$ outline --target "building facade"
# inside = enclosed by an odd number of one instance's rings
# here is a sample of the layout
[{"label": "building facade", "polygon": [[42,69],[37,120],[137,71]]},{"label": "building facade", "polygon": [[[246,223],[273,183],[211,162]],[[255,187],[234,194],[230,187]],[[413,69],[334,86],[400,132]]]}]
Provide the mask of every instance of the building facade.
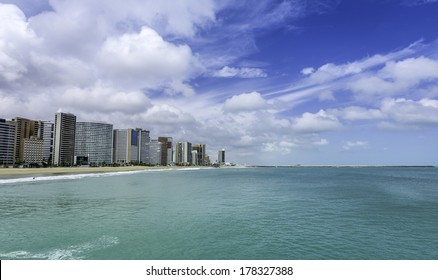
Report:
[{"label": "building facade", "polygon": [[192,144],[189,142],[177,142],[175,146],[175,158],[174,160],[177,165],[191,165],[192,163]]},{"label": "building facade", "polygon": [[173,146],[172,141],[173,143],[173,138],[171,137],[158,137],[158,142],[162,143],[161,158],[161,164],[164,166],[170,165],[172,164],[173,156]]},{"label": "building facade", "polygon": [[38,133],[39,129],[40,122],[20,117],[17,117],[11,120],[16,124],[15,137],[14,152],[14,156],[15,162],[24,162],[24,145],[25,139],[28,139],[32,137],[39,137]]},{"label": "building facade", "polygon": [[113,125],[101,122],[77,122],[76,125],[75,150],[75,164],[84,165],[102,166],[112,164],[113,156],[112,157],[113,149]]},{"label": "building facade", "polygon": [[115,129],[113,132],[113,162],[119,164],[129,164],[132,160],[132,129]]},{"label": "building facade", "polygon": [[150,132],[146,130],[143,130],[139,128],[136,128],[139,139],[138,141],[139,147],[139,162],[141,163],[148,164],[150,148],[148,144],[151,140],[150,139]]},{"label": "building facade", "polygon": [[152,140],[149,142],[144,144],[144,153],[142,156],[142,163],[149,165],[162,165],[161,159],[162,151],[162,143],[157,140]]},{"label": "building facade", "polygon": [[32,136],[32,137],[24,139],[24,158],[23,160],[26,165],[33,164],[42,165],[42,164],[44,160],[44,140],[38,137]]},{"label": "building facade", "polygon": [[5,119],[0,119],[0,165],[12,165],[14,162],[14,152],[16,123],[6,121]]},{"label": "building facade", "polygon": [[54,143],[54,127],[55,127],[53,122],[46,121],[42,121],[42,128],[43,148],[43,161],[47,163],[49,165],[51,165],[53,161]]},{"label": "building facade", "polygon": [[223,149],[220,151],[218,151],[218,163],[221,164],[225,164],[225,150]]},{"label": "building facade", "polygon": [[192,159],[192,161],[196,162],[196,165],[207,165],[206,154],[206,145],[204,144],[195,144],[193,145],[192,146],[192,150],[197,152],[196,153],[197,159],[195,160]]},{"label": "building facade", "polygon": [[53,165],[58,166],[73,166],[74,162],[75,141],[76,125],[76,116],[72,114],[68,113],[55,113],[55,119],[54,152],[54,156]]}]

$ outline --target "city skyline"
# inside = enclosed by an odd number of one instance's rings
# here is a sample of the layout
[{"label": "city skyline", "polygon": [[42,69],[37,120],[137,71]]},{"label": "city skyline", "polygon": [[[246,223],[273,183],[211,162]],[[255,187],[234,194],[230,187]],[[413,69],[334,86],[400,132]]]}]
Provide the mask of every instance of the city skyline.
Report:
[{"label": "city skyline", "polygon": [[[53,166],[81,166],[88,165],[93,166],[126,165],[155,165],[159,166],[176,165],[183,165],[204,166],[213,164],[206,152],[206,144],[201,143],[181,142],[173,142],[173,137],[165,136],[159,136],[155,139],[151,139],[150,131],[138,128],[113,129],[113,124],[99,121],[77,121],[75,115],[71,113],[57,112],[53,121],[36,120],[26,117],[19,117],[9,120],[0,117],[0,167],[7,166],[42,167]],[[222,161],[221,164],[235,164]],[[182,149],[181,144],[185,145]]]},{"label": "city skyline", "polygon": [[100,121],[113,124],[114,128],[143,127],[155,135],[171,135],[176,142],[189,140],[193,143],[205,143],[213,153],[224,148],[227,152],[227,161],[245,164],[398,165],[437,165],[438,105],[438,1],[434,0],[371,0],[212,1],[142,1],[136,0],[124,1],[40,0],[34,1],[0,0],[0,118],[10,119],[23,115],[40,120],[51,120],[53,112],[73,112],[80,121]]}]

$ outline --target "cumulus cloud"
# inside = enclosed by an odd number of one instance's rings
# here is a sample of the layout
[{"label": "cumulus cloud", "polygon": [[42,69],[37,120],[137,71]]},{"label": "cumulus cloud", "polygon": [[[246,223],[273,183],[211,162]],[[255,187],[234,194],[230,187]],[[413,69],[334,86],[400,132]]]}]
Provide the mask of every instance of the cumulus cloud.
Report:
[{"label": "cumulus cloud", "polygon": [[262,78],[267,77],[267,75],[262,69],[258,68],[247,68],[249,67],[238,68],[226,66],[223,67],[223,68],[219,70],[214,72],[212,75],[214,77],[230,78],[234,77],[243,78]]},{"label": "cumulus cloud", "polygon": [[98,57],[101,72],[109,79],[113,81],[117,84],[122,84],[126,87],[143,88],[150,88],[152,89],[168,87],[172,89],[176,92],[189,93],[193,93],[185,89],[181,90],[180,86],[194,73],[197,67],[200,67],[198,62],[187,45],[177,45],[167,42],[155,31],[144,26],[139,33],[129,34],[125,34],[119,37],[109,37],[103,45]]},{"label": "cumulus cloud", "polygon": [[227,112],[251,111],[252,111],[266,108],[268,104],[266,100],[262,97],[260,93],[256,92],[252,92],[250,93],[245,93],[238,95],[233,96],[225,101],[224,106],[224,110]]},{"label": "cumulus cloud", "polygon": [[142,92],[138,91],[127,92],[117,91],[109,87],[105,87],[101,85],[97,85],[96,87],[83,89],[79,88],[68,88],[63,94],[58,97],[59,106],[63,108],[68,108],[72,111],[79,111],[109,113],[120,112],[122,113],[133,114],[141,112],[151,107],[151,102]]},{"label": "cumulus cloud", "polygon": [[388,61],[382,69],[375,73],[370,73],[356,80],[351,81],[348,86],[351,91],[356,94],[359,99],[368,99],[378,97],[385,97],[397,95],[409,95],[420,87],[422,83],[438,83],[438,60],[422,56],[415,58],[409,58],[398,61]]},{"label": "cumulus cloud", "polygon": [[0,16],[1,20],[0,31],[0,84],[2,84],[2,80],[7,83],[16,81],[22,77],[28,70],[28,65],[27,61],[28,55],[26,51],[28,47],[35,47],[38,42],[34,32],[29,27],[25,16],[21,10],[14,5],[0,3]]},{"label": "cumulus cloud", "polygon": [[303,133],[316,133],[337,130],[342,129],[342,125],[336,117],[327,113],[325,110],[321,110],[316,113],[312,113],[306,112],[300,117],[294,119],[292,126],[293,130]]},{"label": "cumulus cloud", "polygon": [[388,115],[389,119],[396,123],[402,124],[413,125],[418,125],[422,126],[426,125],[434,125],[438,124],[438,100],[426,99],[422,99],[418,101],[411,100],[403,98],[399,98],[395,99],[386,99],[382,102],[381,111]]},{"label": "cumulus cloud", "polygon": [[315,69],[312,67],[309,67],[302,69],[301,72],[303,75],[309,75],[315,72]]},{"label": "cumulus cloud", "polygon": [[328,110],[329,113],[345,120],[353,121],[366,120],[377,120],[381,119],[386,118],[386,115],[379,109],[375,109],[371,108],[371,109],[358,106],[351,106],[340,109],[332,109]]}]

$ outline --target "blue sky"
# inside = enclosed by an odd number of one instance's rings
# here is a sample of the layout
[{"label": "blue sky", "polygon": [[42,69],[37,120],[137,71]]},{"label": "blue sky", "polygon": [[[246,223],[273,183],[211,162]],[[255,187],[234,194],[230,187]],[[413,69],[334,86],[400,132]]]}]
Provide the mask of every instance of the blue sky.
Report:
[{"label": "blue sky", "polygon": [[51,121],[56,111],[72,112],[82,121],[107,121],[117,128],[138,127],[151,130],[152,137],[173,136],[175,141],[205,142],[212,158],[216,159],[218,149],[226,148],[228,161],[251,164],[285,164],[438,165],[438,0],[354,0],[228,1],[149,1],[131,0],[119,1],[53,0],[23,1],[2,0],[0,6],[0,117],[11,118],[18,116]]}]

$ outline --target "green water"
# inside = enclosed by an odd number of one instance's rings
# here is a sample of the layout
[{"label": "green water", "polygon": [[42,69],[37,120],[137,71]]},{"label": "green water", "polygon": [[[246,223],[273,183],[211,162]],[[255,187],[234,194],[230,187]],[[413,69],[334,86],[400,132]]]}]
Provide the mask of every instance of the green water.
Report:
[{"label": "green water", "polygon": [[0,180],[0,259],[252,259],[438,259],[438,168],[243,168],[239,169],[215,169],[156,171],[106,175],[62,176],[36,179]]}]

